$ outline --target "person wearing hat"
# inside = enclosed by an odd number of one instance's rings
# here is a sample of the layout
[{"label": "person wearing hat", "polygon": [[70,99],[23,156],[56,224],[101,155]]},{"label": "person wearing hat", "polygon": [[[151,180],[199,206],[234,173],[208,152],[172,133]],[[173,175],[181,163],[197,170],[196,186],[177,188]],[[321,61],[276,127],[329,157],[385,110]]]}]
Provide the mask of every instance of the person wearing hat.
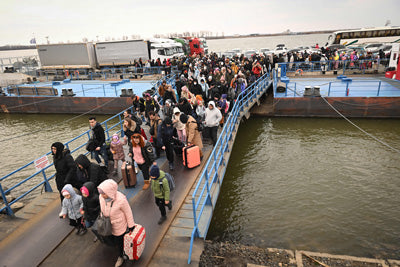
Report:
[{"label": "person wearing hat", "polygon": [[158,146],[165,151],[167,159],[169,162],[169,169],[172,170],[174,169],[174,138],[178,137],[177,131],[174,127],[172,123],[172,119],[170,117],[166,117],[163,122],[159,125],[158,134]]},{"label": "person wearing hat", "polygon": [[87,230],[85,226],[82,222],[82,215],[84,214],[82,197],[76,193],[74,189],[71,184],[66,184],[63,188],[61,192],[64,197],[62,204],[62,209],[60,215],[60,217],[64,219],[68,216],[69,220],[69,224],[77,229],[76,234],[81,235],[86,234]]},{"label": "person wearing hat", "polygon": [[177,107],[176,106],[173,110],[172,122],[174,127],[175,128],[176,128],[178,135],[178,139],[182,142],[186,142],[186,133],[185,124],[183,124],[180,120],[181,110]]},{"label": "person wearing hat", "polygon": [[148,125],[150,125],[149,112],[152,111],[158,114],[159,110],[160,110],[160,106],[158,105],[157,101],[154,100],[149,93],[146,93],[145,95],[144,108],[145,116],[148,122]]},{"label": "person wearing hat", "polygon": [[201,135],[197,128],[197,123],[195,119],[191,116],[184,114],[184,113],[180,115],[180,121],[187,126],[185,126],[187,137],[187,145],[195,145],[199,147],[200,154],[200,158],[204,157],[203,156],[202,149],[203,147]]},{"label": "person wearing hat", "polygon": [[169,206],[168,207],[170,211],[172,209],[172,205],[170,201],[170,190],[169,186],[168,181],[165,177],[166,177],[165,172],[159,170],[159,168],[157,165],[153,165],[150,170],[151,185],[151,189],[154,195],[156,205],[158,206],[161,213],[161,217],[158,222],[158,224],[161,224],[167,219],[165,206]]}]

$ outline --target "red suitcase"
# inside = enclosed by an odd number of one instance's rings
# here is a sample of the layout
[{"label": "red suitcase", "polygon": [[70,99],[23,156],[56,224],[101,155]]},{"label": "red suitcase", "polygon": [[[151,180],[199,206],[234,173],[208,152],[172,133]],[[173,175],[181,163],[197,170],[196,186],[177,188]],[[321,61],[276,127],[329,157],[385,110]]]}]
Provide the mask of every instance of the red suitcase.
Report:
[{"label": "red suitcase", "polygon": [[146,234],[145,229],[142,225],[136,224],[134,229],[132,233],[128,233],[124,235],[124,252],[127,257],[131,260],[138,260],[142,254],[144,250],[145,246],[145,242]]},{"label": "red suitcase", "polygon": [[132,165],[127,163],[126,161],[122,163],[121,169],[123,181],[126,188],[129,187],[135,187],[137,182],[137,179],[136,174]]},{"label": "red suitcase", "polygon": [[191,146],[187,146],[182,149],[183,151],[183,164],[188,168],[193,168],[200,165],[201,162],[200,157],[200,150],[198,146],[192,145]]}]

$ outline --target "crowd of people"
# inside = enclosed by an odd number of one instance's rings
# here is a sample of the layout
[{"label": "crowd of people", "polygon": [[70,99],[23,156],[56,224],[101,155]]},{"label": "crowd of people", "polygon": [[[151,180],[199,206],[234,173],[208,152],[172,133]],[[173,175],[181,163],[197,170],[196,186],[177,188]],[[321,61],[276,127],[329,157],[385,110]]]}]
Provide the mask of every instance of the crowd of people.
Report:
[{"label": "crowd of people", "polygon": [[[120,266],[124,263],[123,236],[127,233],[132,232],[135,226],[133,214],[125,195],[118,191],[118,184],[112,179],[108,179],[110,161],[114,161],[114,171],[111,175],[117,175],[120,161],[129,161],[135,164],[142,173],[144,181],[143,190],[150,188],[154,195],[155,202],[161,213],[158,223],[162,224],[166,219],[166,208],[171,209],[170,189],[166,173],[160,170],[155,161],[164,153],[169,163],[169,170],[174,170],[177,156],[182,157],[182,148],[186,145],[194,145],[199,147],[200,158],[203,159],[203,138],[209,138],[215,147],[218,130],[223,124],[237,96],[259,77],[268,70],[270,63],[265,57],[243,58],[230,59],[218,57],[213,54],[205,57],[198,56],[182,58],[171,63],[177,65],[180,72],[177,76],[174,87],[165,81],[156,89],[156,96],[147,92],[141,96],[132,95],[132,109],[124,111],[123,135],[113,134],[108,148],[104,129],[95,117],[89,117],[89,124],[92,136],[86,147],[97,163],[92,162],[87,156],[81,154],[74,158],[61,142],[54,142],[51,147],[56,174],[57,188],[60,194],[61,206],[60,218],[68,218],[70,225],[76,228],[76,234],[84,235],[89,227],[93,229],[100,214],[110,218],[112,228],[109,243],[118,248],[119,255],[115,266]],[[97,235],[94,240],[108,240]],[[127,146],[128,154],[123,150]]]}]

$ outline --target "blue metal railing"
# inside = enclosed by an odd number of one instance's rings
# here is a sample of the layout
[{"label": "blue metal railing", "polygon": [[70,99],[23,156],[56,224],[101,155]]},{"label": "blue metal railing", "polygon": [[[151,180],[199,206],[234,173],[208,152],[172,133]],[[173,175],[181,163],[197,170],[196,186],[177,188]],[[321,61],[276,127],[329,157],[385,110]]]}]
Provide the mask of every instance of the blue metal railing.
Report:
[{"label": "blue metal railing", "polygon": [[[90,70],[86,69],[70,69],[62,71],[60,70],[37,70],[36,77],[42,76],[46,76],[46,80],[49,81],[49,75],[64,75],[70,79],[78,79],[93,80],[101,78],[106,79],[114,77],[117,77],[122,79],[127,78],[134,76],[142,76],[158,74],[162,74],[163,70],[165,72],[168,68],[163,66],[147,67],[137,67],[131,66],[129,67],[122,67],[108,68],[110,67],[103,68],[99,71],[94,72]],[[172,72],[177,70],[177,66],[172,66],[168,69]]]},{"label": "blue metal railing", "polygon": [[[46,172],[49,168],[53,166],[53,163],[38,171],[12,186],[6,190],[4,190],[2,184],[4,180],[12,178],[15,174],[20,173],[24,171],[29,171],[28,167],[33,167],[35,161],[31,161],[23,166],[8,174],[0,178],[0,192],[4,202],[5,206],[0,209],[0,214],[4,209],[8,215],[13,215],[13,212],[11,208],[12,205],[42,185],[45,185],[45,192],[51,192],[53,191],[48,181],[55,176],[55,171],[47,177]],[[123,111],[100,123],[105,129],[106,139],[109,140],[112,135],[110,131],[114,130],[115,132],[123,134],[122,128],[123,122]],[[67,148],[71,150],[71,154],[75,153],[80,151],[81,153],[90,138],[90,134],[91,130],[89,130],[68,141],[64,144]],[[30,188],[25,192],[13,200],[8,202],[6,195],[22,185],[26,185],[26,182],[39,177],[42,175],[41,181]],[[49,156],[52,152],[49,152],[44,155],[38,158],[45,156]],[[117,123],[111,121],[115,119],[119,119]],[[85,150],[85,154],[90,153]],[[74,142],[74,148],[71,147]],[[75,143],[79,143],[76,146]]]},{"label": "blue metal railing", "polygon": [[[194,227],[192,231],[189,251],[188,264],[190,264],[194,238],[200,237],[199,222],[206,206],[212,206],[212,201],[213,201],[211,193],[212,185],[217,182],[221,186],[228,162],[229,157],[226,157],[225,152],[228,152],[229,142],[233,138],[233,134],[242,117],[245,110],[249,105],[269,83],[270,79],[268,73],[261,77],[255,82],[247,88],[244,92],[240,93],[235,103],[231,112],[226,121],[218,139],[206,163],[192,196],[193,215],[194,221]],[[209,226],[211,220],[211,216],[207,223],[204,238]],[[218,173],[220,168],[223,164],[224,166],[220,174]],[[196,197],[197,193],[200,196]]]},{"label": "blue metal railing", "polygon": [[[51,192],[53,191],[48,181],[55,177],[55,171],[47,177],[46,173],[53,164],[53,163],[38,171],[6,190],[3,189],[2,182],[7,179],[11,178],[15,174],[25,171],[29,171],[27,168],[34,165],[35,160],[30,162],[12,172],[0,178],[0,193],[6,206],[0,208],[0,214],[4,209],[8,215],[14,215],[11,206],[42,185],[45,185],[45,192]],[[122,138],[124,136],[123,129],[123,113],[126,109],[101,123],[105,130],[106,140],[108,141],[112,135],[110,133],[111,130],[115,130],[115,128],[120,127],[114,132],[121,133]],[[68,141],[64,144],[66,148],[71,150],[71,154],[84,151],[86,156],[89,152],[83,150],[90,138],[91,129],[87,131]],[[6,196],[6,194],[19,187],[32,179],[36,178],[41,175],[43,176],[43,180],[29,189],[25,192],[8,203]],[[172,73],[156,81],[153,85],[160,85],[164,79],[175,88],[175,74]],[[72,143],[77,141],[80,143],[73,148],[70,147]],[[118,117],[118,122],[116,123],[110,122]],[[52,154],[49,152],[38,158]],[[130,108],[133,114],[135,112],[131,106]],[[157,89],[154,95],[158,94]]]},{"label": "blue metal railing", "polygon": [[301,72],[299,73],[308,72],[334,71],[341,71],[343,75],[347,72],[356,72],[360,74],[365,74],[366,70],[373,70],[380,71],[384,74],[385,69],[389,62],[389,59],[360,59],[356,60],[338,60],[316,61],[304,62],[306,61],[298,62],[290,62],[278,63],[278,65],[282,70],[282,76],[286,76],[286,72]]}]

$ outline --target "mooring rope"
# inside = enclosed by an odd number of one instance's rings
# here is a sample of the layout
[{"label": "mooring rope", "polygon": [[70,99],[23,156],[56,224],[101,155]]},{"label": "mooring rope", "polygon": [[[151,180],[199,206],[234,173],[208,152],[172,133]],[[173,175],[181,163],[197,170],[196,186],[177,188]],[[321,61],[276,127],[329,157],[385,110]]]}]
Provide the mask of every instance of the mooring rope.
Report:
[{"label": "mooring rope", "polygon": [[42,128],[39,130],[23,134],[9,138],[0,140],[0,142],[3,142],[15,139],[36,133],[46,130],[52,129],[57,126],[61,125],[65,123],[73,120],[83,116],[106,105],[111,102],[117,99],[115,98],[97,107],[79,115],[66,120],[60,122],[46,128]]},{"label": "mooring rope", "polygon": [[364,130],[351,121],[340,112],[328,102],[325,98],[326,97],[321,97],[331,108],[347,121],[362,132],[370,137],[376,141],[391,149],[396,152],[400,154],[400,150],[395,148],[391,146],[385,142],[380,140],[376,137],[369,133]]}]

